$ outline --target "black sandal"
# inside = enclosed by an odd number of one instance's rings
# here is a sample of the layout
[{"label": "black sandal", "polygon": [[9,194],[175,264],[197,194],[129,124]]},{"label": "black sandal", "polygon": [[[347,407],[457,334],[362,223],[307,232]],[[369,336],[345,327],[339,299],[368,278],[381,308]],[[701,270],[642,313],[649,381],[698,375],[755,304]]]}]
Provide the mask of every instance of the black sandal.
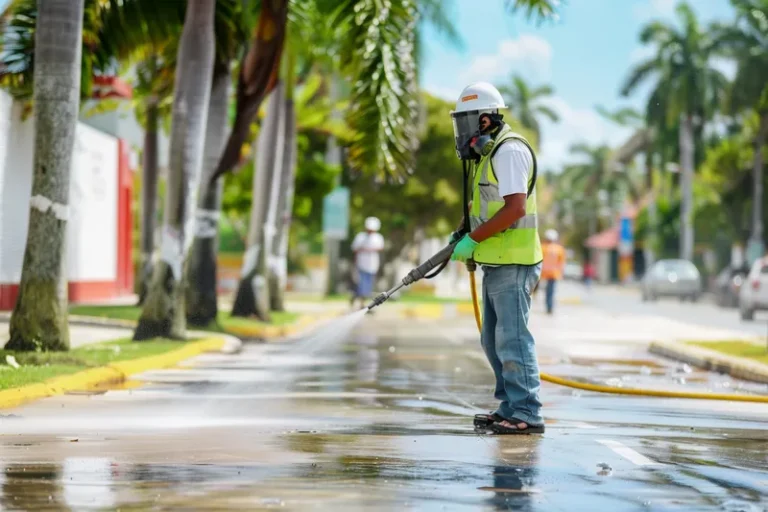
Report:
[{"label": "black sandal", "polygon": [[497,422],[505,421],[505,418],[502,417],[495,413],[489,414],[478,414],[474,416],[474,428],[486,428]]},{"label": "black sandal", "polygon": [[[512,419],[514,420],[504,420],[514,425],[514,427],[508,427],[501,425],[501,422],[495,422],[488,426],[490,431],[497,435],[520,435],[539,434],[543,434],[545,430],[545,426],[543,424],[539,425],[531,425],[525,422]],[[524,423],[528,426],[522,430],[516,426],[520,423]]]}]

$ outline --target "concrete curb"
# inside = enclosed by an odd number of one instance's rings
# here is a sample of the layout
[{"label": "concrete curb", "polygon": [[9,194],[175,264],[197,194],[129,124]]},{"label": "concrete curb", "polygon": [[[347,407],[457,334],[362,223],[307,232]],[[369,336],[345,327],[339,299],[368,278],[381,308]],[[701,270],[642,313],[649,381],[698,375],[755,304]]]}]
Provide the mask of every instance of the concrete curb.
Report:
[{"label": "concrete curb", "polygon": [[14,407],[26,402],[57,395],[72,391],[92,389],[100,386],[123,383],[130,376],[150,370],[165,368],[174,366],[183,361],[206,352],[233,350],[233,342],[220,336],[216,336],[192,342],[188,342],[181,348],[159,355],[118,362],[107,365],[49,379],[43,382],[0,391],[0,409]]},{"label": "concrete curb", "polygon": [[703,369],[729,375],[740,379],[763,383],[768,383],[768,365],[753,361],[720,353],[716,351],[675,342],[652,342],[649,348],[649,352],[661,356],[684,362]]}]

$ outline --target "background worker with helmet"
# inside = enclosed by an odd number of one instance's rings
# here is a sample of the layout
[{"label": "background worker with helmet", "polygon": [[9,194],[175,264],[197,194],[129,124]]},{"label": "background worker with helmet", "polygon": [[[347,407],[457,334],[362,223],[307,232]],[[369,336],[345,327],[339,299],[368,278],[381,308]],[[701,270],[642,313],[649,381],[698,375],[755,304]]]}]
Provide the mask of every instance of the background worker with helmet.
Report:
[{"label": "background worker with helmet", "polygon": [[354,307],[355,300],[360,300],[361,307],[364,307],[366,299],[372,295],[375,279],[380,266],[380,253],[384,248],[384,238],[379,232],[381,225],[380,219],[368,216],[365,220],[365,231],[357,234],[352,243],[352,250],[354,254],[355,270],[357,279],[356,286],[350,303]]},{"label": "background worker with helmet", "polygon": [[544,427],[539,397],[540,379],[534,339],[528,327],[532,291],[540,276],[543,256],[538,231],[535,187],[536,177],[536,159],[530,144],[506,124],[499,110],[506,107],[500,92],[491,84],[479,82],[466,87],[460,96],[452,114],[457,154],[470,167],[471,191],[471,205],[466,211],[468,225],[453,252],[452,259],[464,262],[471,260],[483,267],[483,320],[481,343],[495,375],[495,397],[501,403],[494,413],[475,416],[475,428],[490,430],[498,434],[544,433]]},{"label": "background worker with helmet", "polygon": [[546,309],[548,314],[552,314],[554,307],[554,300],[557,281],[562,280],[566,259],[566,252],[562,245],[558,243],[559,234],[555,229],[550,229],[545,232],[545,240],[542,245],[543,257],[543,262],[541,279],[545,282],[545,293]]}]

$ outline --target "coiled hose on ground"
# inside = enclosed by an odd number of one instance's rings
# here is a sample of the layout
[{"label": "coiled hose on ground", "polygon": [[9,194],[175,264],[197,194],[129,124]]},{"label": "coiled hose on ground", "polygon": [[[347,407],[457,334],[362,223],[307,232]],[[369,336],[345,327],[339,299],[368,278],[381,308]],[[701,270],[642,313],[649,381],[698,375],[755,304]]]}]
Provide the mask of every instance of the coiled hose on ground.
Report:
[{"label": "coiled hose on ground", "polygon": [[[539,377],[545,381],[572,388],[588,391],[603,393],[674,398],[730,401],[768,403],[768,396],[761,396],[704,392],[666,391],[662,390],[622,388],[611,386],[581,382],[550,375],[542,372]],[[482,322],[476,288],[475,271],[470,269],[470,284],[474,313],[478,330],[482,332]]]}]

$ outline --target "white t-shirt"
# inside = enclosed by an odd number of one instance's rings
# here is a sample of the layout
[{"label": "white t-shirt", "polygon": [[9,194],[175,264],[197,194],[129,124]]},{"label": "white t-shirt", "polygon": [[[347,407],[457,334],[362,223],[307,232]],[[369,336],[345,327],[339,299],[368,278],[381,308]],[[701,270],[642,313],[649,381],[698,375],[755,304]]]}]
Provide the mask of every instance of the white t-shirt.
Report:
[{"label": "white t-shirt", "polygon": [[352,243],[352,250],[357,251],[356,264],[357,268],[361,271],[374,274],[378,272],[380,263],[380,257],[379,252],[384,249],[384,237],[379,233],[375,233],[361,232],[356,235]]},{"label": "white t-shirt", "polygon": [[528,190],[529,171],[533,162],[533,155],[527,146],[523,142],[513,139],[505,142],[500,146],[493,157],[493,168],[498,182],[499,194],[502,199],[508,195],[517,194],[521,193],[526,194]]}]

